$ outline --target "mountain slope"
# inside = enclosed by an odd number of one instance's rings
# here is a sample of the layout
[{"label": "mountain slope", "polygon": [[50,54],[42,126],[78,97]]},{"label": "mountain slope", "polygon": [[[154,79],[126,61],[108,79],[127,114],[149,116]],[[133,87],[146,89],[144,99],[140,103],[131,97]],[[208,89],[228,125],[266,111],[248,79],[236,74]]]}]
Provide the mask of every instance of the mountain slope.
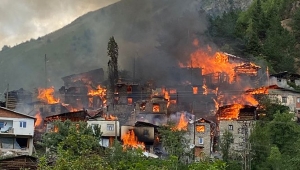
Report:
[{"label": "mountain slope", "polygon": [[[191,41],[194,32],[203,33],[207,27],[205,13],[199,14],[200,9],[210,12],[214,11],[213,8],[221,8],[217,2],[204,1],[200,0],[135,0],[123,0],[114,4],[82,16],[63,28],[40,38],[23,43],[12,48],[4,50],[0,52],[0,65],[2,85],[0,85],[0,91],[4,91],[8,83],[11,91],[22,87],[31,91],[36,87],[45,87],[45,80],[49,86],[52,85],[58,88],[63,85],[61,77],[72,74],[82,72],[101,67],[105,69],[108,61],[106,50],[109,37],[114,36],[119,46],[119,62],[121,69],[131,69],[134,58],[139,58],[141,62],[152,62],[155,64],[161,63],[161,69],[165,64],[174,61],[171,55],[179,55],[183,51],[182,55],[188,55],[182,47],[186,42]],[[164,38],[174,46],[168,47],[167,51],[177,49],[174,53],[168,54],[162,54],[156,50],[159,45],[158,38]],[[248,1],[242,0],[238,1],[234,1],[236,8],[242,3],[243,8]],[[232,7],[230,3],[225,3],[224,9]],[[165,58],[161,58],[162,55],[169,56]],[[47,62],[45,62],[45,54],[47,58]]]}]

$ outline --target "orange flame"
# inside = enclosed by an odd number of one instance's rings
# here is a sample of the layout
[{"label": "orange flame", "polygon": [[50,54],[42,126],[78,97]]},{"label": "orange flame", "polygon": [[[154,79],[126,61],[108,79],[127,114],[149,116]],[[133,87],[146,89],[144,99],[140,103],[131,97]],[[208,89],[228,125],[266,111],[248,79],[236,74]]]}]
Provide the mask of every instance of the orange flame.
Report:
[{"label": "orange flame", "polygon": [[45,102],[47,102],[49,104],[55,104],[60,102],[60,101],[59,97],[57,100],[53,95],[55,91],[54,87],[49,87],[51,88],[38,88],[38,94],[37,98],[42,101]]},{"label": "orange flame", "polygon": [[188,122],[187,120],[186,122],[185,115],[182,113],[181,113],[179,121],[176,127],[172,128],[173,132],[174,131],[178,130],[176,131],[182,131],[182,130],[186,131],[187,130]]},{"label": "orange flame", "polygon": [[117,116],[109,115],[110,116],[105,116],[105,120],[118,120],[118,117]]},{"label": "orange flame", "polygon": [[[104,105],[106,104],[106,95],[107,89],[98,85],[96,89],[92,89],[89,85],[88,88],[88,95],[91,96],[99,96],[101,100],[102,100]],[[91,100],[90,102],[92,102]]]},{"label": "orange flame", "polygon": [[170,104],[170,96],[168,92],[169,91],[164,91],[164,98],[168,101],[167,106],[168,108]]},{"label": "orange flame", "polygon": [[143,142],[139,142],[136,136],[135,135],[134,130],[132,129],[130,130],[125,134],[124,135],[122,138],[123,143],[123,147],[124,149],[131,148],[140,148],[144,150],[145,148],[145,144]]},{"label": "orange flame", "polygon": [[222,113],[219,116],[219,118],[225,120],[223,119],[227,120],[238,119],[240,109],[244,108],[245,107],[241,104],[234,104],[229,106],[223,110],[222,109]]},{"label": "orange flame", "polygon": [[35,116],[36,119],[35,126],[36,127],[40,126],[42,122],[42,117],[40,112],[37,112],[37,114]]}]

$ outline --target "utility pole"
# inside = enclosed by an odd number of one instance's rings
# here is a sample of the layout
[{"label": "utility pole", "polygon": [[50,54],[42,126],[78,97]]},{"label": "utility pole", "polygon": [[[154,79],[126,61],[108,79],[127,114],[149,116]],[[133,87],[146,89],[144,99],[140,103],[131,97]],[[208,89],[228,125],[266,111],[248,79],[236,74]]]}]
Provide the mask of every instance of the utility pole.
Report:
[{"label": "utility pole", "polygon": [[243,135],[243,143],[242,141],[243,146],[243,150],[242,154],[243,160],[243,170],[251,170],[251,157],[250,153],[251,149],[251,143],[249,141],[249,136],[248,127],[249,129],[248,124],[250,122],[245,121],[241,122],[243,123],[242,125],[241,132]]},{"label": "utility pole", "polygon": [[7,84],[7,88],[6,97],[6,108],[8,108],[8,102],[9,98],[8,100],[9,94],[9,84]]},{"label": "utility pole", "polygon": [[45,88],[47,88],[47,63],[46,65],[47,62],[47,58],[45,53]]}]

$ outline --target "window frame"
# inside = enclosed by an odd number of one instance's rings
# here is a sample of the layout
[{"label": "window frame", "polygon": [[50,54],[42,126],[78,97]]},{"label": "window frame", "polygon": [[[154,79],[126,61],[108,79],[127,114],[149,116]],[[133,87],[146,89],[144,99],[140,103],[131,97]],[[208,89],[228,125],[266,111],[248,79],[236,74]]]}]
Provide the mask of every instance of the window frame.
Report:
[{"label": "window frame", "polygon": [[287,97],[285,96],[280,97],[282,98],[281,102],[286,104],[287,102]]},{"label": "window frame", "polygon": [[27,128],[27,122],[25,121],[20,121],[19,124],[20,128]]},{"label": "window frame", "polygon": [[[5,122],[0,122],[0,129],[3,128],[4,128],[5,124]],[[2,125],[2,126],[1,127],[1,125]]]},{"label": "window frame", "polygon": [[233,125],[228,125],[228,130],[229,130],[233,131],[234,130],[233,127],[234,129]]},{"label": "window frame", "polygon": [[114,131],[115,129],[115,128],[114,124],[107,124],[106,126],[106,130],[109,131]]},{"label": "window frame", "polygon": [[198,137],[198,143],[199,145],[203,145],[204,144],[204,140],[203,137]]}]

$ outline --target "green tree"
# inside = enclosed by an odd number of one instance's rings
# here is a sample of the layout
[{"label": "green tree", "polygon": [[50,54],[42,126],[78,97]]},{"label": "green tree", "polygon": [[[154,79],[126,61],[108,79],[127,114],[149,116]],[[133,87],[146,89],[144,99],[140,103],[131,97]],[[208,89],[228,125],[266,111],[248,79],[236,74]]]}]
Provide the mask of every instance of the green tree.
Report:
[{"label": "green tree", "polygon": [[230,157],[230,151],[231,145],[233,142],[233,137],[232,133],[227,130],[223,133],[223,135],[221,139],[220,149],[222,153],[222,157],[223,161],[228,162]]},{"label": "green tree", "polygon": [[118,50],[119,49],[118,45],[115,40],[113,36],[109,39],[107,50],[108,50],[107,53],[110,59],[109,58],[108,67],[108,76],[110,92],[113,93],[114,93],[114,89],[116,82],[117,84],[118,78],[118,53],[119,55]]}]

